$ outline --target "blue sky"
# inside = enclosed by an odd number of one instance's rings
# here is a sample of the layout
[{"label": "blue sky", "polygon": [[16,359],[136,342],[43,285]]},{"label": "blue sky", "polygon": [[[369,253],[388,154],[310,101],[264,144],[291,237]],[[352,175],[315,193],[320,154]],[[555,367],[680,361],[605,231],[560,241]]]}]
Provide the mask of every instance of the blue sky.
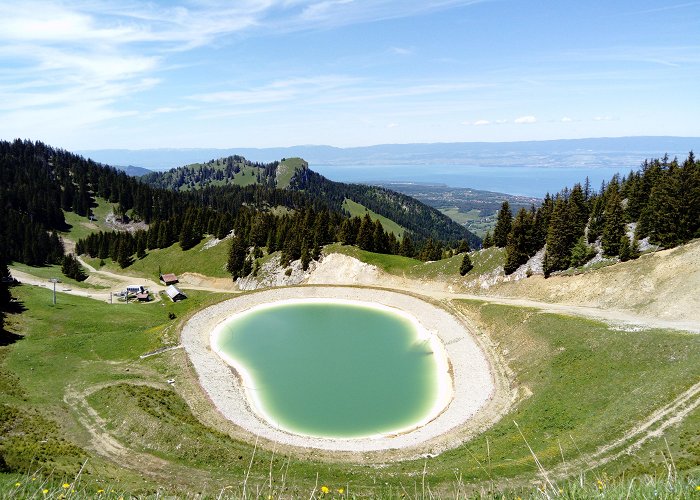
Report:
[{"label": "blue sky", "polygon": [[0,139],[32,138],[66,149],[181,147],[262,147],[321,144],[344,147],[388,143],[534,140],[641,135],[700,136],[700,1],[383,0],[265,0],[113,1],[92,0],[19,2],[0,0]]}]

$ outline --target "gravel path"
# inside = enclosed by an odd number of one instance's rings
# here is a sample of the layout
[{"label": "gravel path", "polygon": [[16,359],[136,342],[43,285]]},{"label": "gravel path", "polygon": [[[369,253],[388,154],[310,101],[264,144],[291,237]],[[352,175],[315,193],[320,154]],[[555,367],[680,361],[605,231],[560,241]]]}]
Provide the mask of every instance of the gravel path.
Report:
[{"label": "gravel path", "polygon": [[[408,295],[381,290],[345,287],[298,287],[273,289],[241,296],[218,304],[201,311],[192,317],[182,330],[181,341],[197,373],[201,385],[219,411],[229,420],[254,435],[289,446],[325,450],[356,452],[366,452],[412,448],[423,448],[453,430],[466,424],[490,399],[495,391],[494,378],[485,355],[462,322],[444,310]],[[423,426],[399,434],[375,436],[370,438],[338,439],[309,437],[290,433],[275,427],[254,409],[239,376],[212,349],[210,344],[211,334],[219,324],[232,315],[262,304],[284,300],[305,298],[335,299],[370,302],[398,309],[415,317],[427,332],[437,335],[445,349],[443,355],[448,358],[452,377],[451,387],[444,387],[452,397],[445,409]],[[455,440],[449,444],[455,447],[461,441]]]}]

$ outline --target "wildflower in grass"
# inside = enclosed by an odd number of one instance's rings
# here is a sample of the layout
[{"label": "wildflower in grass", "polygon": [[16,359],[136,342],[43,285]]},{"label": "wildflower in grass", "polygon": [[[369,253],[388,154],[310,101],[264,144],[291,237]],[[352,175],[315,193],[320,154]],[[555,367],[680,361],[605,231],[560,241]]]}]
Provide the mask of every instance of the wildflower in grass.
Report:
[{"label": "wildflower in grass", "polygon": [[344,492],[344,487],[343,489],[342,487],[338,489],[337,492],[342,495]]},{"label": "wildflower in grass", "polygon": [[695,489],[697,490],[695,491],[700,491],[700,485],[697,485]]},{"label": "wildflower in grass", "polygon": [[96,492],[99,494],[104,493],[104,489],[100,489]]},{"label": "wildflower in grass", "polygon": [[48,489],[43,489],[42,492],[45,496],[49,491]]},{"label": "wildflower in grass", "polygon": [[63,483],[63,486],[62,484],[63,489],[67,489],[71,486],[70,485],[69,483]]},{"label": "wildflower in grass", "polygon": [[15,487],[17,487],[21,486],[21,483],[20,482],[16,482],[15,485]]},{"label": "wildflower in grass", "polygon": [[325,485],[321,487],[321,491],[324,495],[325,494],[329,493],[330,489],[326,486]]}]

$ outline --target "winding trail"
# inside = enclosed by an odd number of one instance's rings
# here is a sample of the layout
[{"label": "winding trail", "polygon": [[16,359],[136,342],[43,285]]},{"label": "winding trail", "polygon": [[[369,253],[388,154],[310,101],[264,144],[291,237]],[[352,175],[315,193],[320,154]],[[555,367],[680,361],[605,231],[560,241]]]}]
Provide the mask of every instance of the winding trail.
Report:
[{"label": "winding trail", "polygon": [[[366,283],[351,282],[347,277],[338,277],[336,283],[326,283],[338,286],[352,284],[379,290],[388,288],[430,298],[443,303],[450,309],[451,302],[455,300],[470,300],[535,309],[542,312],[568,315],[602,321],[614,327],[632,331],[639,329],[672,329],[696,334],[700,333],[700,321],[665,319],[615,309],[559,303],[513,297],[474,294],[451,290],[441,284],[399,278],[387,275],[385,279],[374,280],[374,286]],[[681,421],[700,407],[700,382],[697,383],[638,423],[630,423],[631,427],[625,434],[593,451],[582,455],[553,468],[548,472],[555,477],[563,477],[573,473],[592,469],[633,452],[649,440],[663,435],[665,430]],[[92,436],[93,448],[100,454],[118,463],[141,464],[155,476],[164,476],[163,464],[148,455],[126,448],[110,435],[105,424],[87,403],[86,396],[103,386],[98,385],[81,392],[68,387],[64,401],[74,408],[80,421]],[[79,258],[80,263],[94,276],[108,280],[115,284],[106,290],[92,289],[71,285],[68,291],[60,283],[56,288],[57,293],[65,293],[108,302],[110,292],[122,289],[127,284],[144,284],[159,298],[159,292],[165,289],[163,285],[150,280],[103,270],[98,270]],[[239,293],[221,281],[203,279],[195,284],[182,283],[178,285],[184,289],[200,290],[218,293]],[[50,289],[54,286],[45,279],[14,269],[11,274],[21,282]],[[384,288],[377,287],[376,283],[382,283]],[[156,386],[163,384],[144,383]]]},{"label": "winding trail", "polygon": [[[543,312],[568,315],[602,321],[614,327],[631,330],[640,329],[671,329],[700,334],[700,322],[694,321],[664,319],[646,316],[625,311],[588,306],[582,306],[510,297],[462,293],[436,288],[426,289],[424,282],[402,279],[400,283],[390,282],[391,288],[432,298],[444,302],[455,300],[475,300],[490,303],[537,309]],[[103,290],[72,286],[67,290],[62,286],[57,286],[56,293],[65,293],[109,302],[109,292],[121,290],[128,284],[142,284],[152,292],[156,301],[160,300],[160,293],[167,287],[148,278],[139,278],[102,270],[97,270],[78,257],[79,262],[93,275],[105,278],[117,284],[108,290]],[[231,285],[226,286],[218,285],[216,279],[200,284],[181,283],[177,286],[184,289],[236,294],[242,292],[232,289]],[[11,274],[21,282],[50,289],[53,285],[43,278],[13,269]],[[367,288],[387,288],[368,285],[362,284]],[[339,286],[343,283],[334,283]]]}]

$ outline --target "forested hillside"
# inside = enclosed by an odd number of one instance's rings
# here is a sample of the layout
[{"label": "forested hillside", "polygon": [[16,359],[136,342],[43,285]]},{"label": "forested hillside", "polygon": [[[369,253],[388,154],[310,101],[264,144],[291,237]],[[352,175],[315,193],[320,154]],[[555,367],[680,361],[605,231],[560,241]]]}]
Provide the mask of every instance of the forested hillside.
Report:
[{"label": "forested hillside", "polygon": [[[0,141],[0,208],[4,216],[0,219],[0,265],[16,261],[31,265],[59,264],[64,262],[64,248],[58,233],[70,229],[64,218],[64,210],[90,218],[98,196],[113,205],[115,216],[123,222],[140,221],[148,228],[133,232],[119,231],[95,233],[77,242],[76,250],[94,257],[111,258],[125,268],[152,249],[169,247],[177,241],[184,251],[194,246],[207,234],[222,238],[234,234],[229,268],[234,278],[254,272],[256,260],[264,254],[281,251],[280,263],[285,266],[292,260],[301,259],[304,265],[319,256],[322,245],[335,242],[355,244],[366,250],[407,255],[432,260],[441,258],[452,249],[465,246],[461,240],[466,234],[460,227],[440,226],[435,231],[430,218],[422,220],[417,216],[409,228],[425,228],[416,234],[407,234],[400,243],[392,233],[387,233],[379,222],[366,217],[349,218],[340,208],[347,192],[353,190],[313,175],[302,160],[293,159],[267,165],[250,164],[241,159],[237,165],[255,169],[261,180],[244,186],[236,183],[217,185],[206,180],[206,174],[236,169],[232,162],[219,162],[219,169],[200,168],[180,171],[183,183],[179,186],[164,183],[168,188],[150,185],[115,169],[39,142],[17,140],[13,142]],[[409,213],[414,205],[420,210],[423,206],[407,197],[395,198],[390,194],[385,197],[396,204],[399,199]],[[363,188],[358,188],[358,197],[379,211],[379,197],[374,202],[368,195],[362,198]],[[276,185],[293,185],[292,189],[277,189]],[[448,235],[431,239],[432,234]],[[172,174],[170,181],[181,182]]]},{"label": "forested hillside", "polygon": [[141,179],[152,186],[181,191],[200,189],[210,186],[235,186],[262,185],[306,193],[318,203],[326,204],[331,210],[342,211],[343,201],[349,199],[393,221],[410,231],[413,239],[419,244],[429,239],[451,242],[467,239],[472,247],[480,246],[480,239],[439,211],[411,197],[386,188],[357,184],[348,184],[331,181],[308,168],[308,163],[298,158],[284,159],[280,162],[265,164],[251,162],[240,156],[231,156],[200,164],[189,165],[164,172],[148,174]]},{"label": "forested hillside", "polygon": [[598,254],[618,258],[623,261],[639,257],[639,241],[667,248],[673,247],[700,236],[700,163],[691,152],[683,162],[665,157],[644,162],[640,169],[622,178],[615,177],[595,191],[587,182],[562,191],[552,197],[548,194],[540,207],[529,210],[520,209],[514,218],[507,202],[502,205],[493,235],[487,235],[484,246],[493,245],[506,248],[505,273],[510,274],[546,245],[543,268],[546,277],[553,272],[584,265]]},{"label": "forested hillside", "polygon": [[274,162],[266,164],[251,162],[240,156],[234,155],[202,163],[191,164],[164,172],[152,172],[142,176],[142,181],[152,186],[172,190],[184,191],[211,186],[231,185],[242,186],[253,184],[261,184],[270,187],[278,187],[276,181],[276,174],[279,162]]}]

